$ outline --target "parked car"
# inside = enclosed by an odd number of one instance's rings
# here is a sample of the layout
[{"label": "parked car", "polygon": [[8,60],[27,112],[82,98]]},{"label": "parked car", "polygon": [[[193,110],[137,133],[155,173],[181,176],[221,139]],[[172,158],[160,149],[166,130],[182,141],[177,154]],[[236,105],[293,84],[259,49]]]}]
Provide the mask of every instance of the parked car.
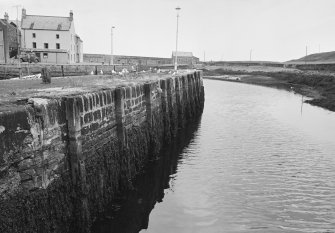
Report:
[{"label": "parked car", "polygon": [[32,62],[36,63],[40,62],[38,56],[37,58],[36,54],[31,52],[32,53],[21,53],[19,57],[20,57],[20,62],[27,62],[32,63]]}]

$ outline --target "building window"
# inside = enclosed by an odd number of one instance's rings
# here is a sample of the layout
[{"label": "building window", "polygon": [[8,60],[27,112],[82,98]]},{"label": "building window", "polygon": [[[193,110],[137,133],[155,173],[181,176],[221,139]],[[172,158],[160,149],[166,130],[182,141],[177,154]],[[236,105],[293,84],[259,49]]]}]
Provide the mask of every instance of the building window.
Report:
[{"label": "building window", "polygon": [[60,49],[60,44],[58,43],[56,43],[56,49]]},{"label": "building window", "polygon": [[33,42],[33,48],[36,48],[36,42]]},{"label": "building window", "polygon": [[48,58],[48,53],[43,53],[43,58]]},{"label": "building window", "polygon": [[44,48],[47,49],[48,49],[48,43],[44,43]]},{"label": "building window", "polygon": [[34,33],[32,33],[32,37],[35,38],[36,38],[36,34]]},{"label": "building window", "polygon": [[59,34],[56,34],[56,39],[59,39]]}]

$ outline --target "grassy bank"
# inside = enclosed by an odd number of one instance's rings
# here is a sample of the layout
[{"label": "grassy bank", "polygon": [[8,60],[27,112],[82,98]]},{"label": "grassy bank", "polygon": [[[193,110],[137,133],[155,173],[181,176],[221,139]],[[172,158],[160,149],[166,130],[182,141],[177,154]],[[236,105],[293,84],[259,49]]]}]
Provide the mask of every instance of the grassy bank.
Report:
[{"label": "grassy bank", "polygon": [[[311,104],[317,106],[333,111],[335,111],[335,73],[329,72],[304,71],[293,69],[261,67],[245,67],[224,66],[220,67],[206,67],[204,70],[204,77],[220,79],[229,81],[233,81],[266,86],[285,89],[294,91],[298,93],[312,98],[313,99],[305,101]],[[227,75],[236,78],[227,78]]]}]

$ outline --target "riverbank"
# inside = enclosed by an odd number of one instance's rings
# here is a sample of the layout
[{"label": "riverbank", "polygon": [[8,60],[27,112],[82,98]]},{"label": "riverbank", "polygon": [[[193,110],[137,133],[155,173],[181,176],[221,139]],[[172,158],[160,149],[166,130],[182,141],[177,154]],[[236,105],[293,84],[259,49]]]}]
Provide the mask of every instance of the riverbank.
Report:
[{"label": "riverbank", "polygon": [[207,66],[204,70],[204,78],[211,79],[217,79],[227,81],[231,81],[259,85],[289,90],[311,98],[310,100],[306,100],[307,103],[327,109],[331,111],[335,111],[335,72],[325,71],[303,71],[298,69],[277,67],[254,66],[250,67],[246,66]]}]

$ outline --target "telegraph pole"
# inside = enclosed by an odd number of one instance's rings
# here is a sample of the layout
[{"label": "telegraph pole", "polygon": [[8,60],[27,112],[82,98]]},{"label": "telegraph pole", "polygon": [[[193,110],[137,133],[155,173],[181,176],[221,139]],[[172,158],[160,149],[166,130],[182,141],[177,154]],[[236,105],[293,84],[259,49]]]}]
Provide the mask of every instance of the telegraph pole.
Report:
[{"label": "telegraph pole", "polygon": [[250,62],[252,59],[252,48],[250,51]]}]

